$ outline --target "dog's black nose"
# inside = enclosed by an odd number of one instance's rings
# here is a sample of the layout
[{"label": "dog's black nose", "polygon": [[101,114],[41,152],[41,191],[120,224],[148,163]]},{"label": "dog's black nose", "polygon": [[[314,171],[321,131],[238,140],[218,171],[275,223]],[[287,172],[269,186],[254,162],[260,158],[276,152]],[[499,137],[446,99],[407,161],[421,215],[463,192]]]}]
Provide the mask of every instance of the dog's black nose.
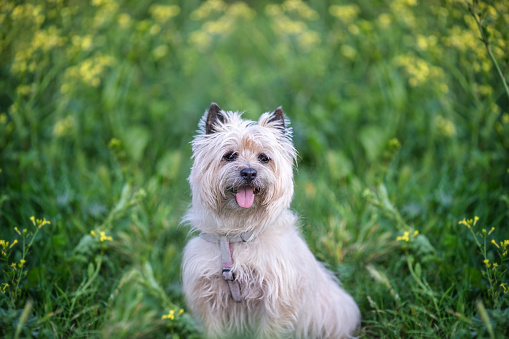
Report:
[{"label": "dog's black nose", "polygon": [[246,168],[240,171],[240,173],[241,177],[247,181],[249,183],[255,179],[257,174],[257,172],[255,169],[251,168]]}]

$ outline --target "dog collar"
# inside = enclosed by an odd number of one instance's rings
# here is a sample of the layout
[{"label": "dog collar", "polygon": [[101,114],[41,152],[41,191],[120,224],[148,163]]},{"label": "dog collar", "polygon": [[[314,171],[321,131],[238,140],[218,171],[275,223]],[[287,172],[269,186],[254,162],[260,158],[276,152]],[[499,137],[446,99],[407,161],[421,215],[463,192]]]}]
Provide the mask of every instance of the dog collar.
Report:
[{"label": "dog collar", "polygon": [[252,240],[252,232],[244,232],[234,236],[224,236],[206,233],[199,233],[201,238],[209,242],[219,242],[220,246],[222,266],[222,273],[223,277],[229,286],[232,297],[235,301],[239,302],[243,300],[239,283],[236,279],[232,269],[233,265],[233,260],[232,256],[233,250],[233,243],[240,242],[246,242]]}]

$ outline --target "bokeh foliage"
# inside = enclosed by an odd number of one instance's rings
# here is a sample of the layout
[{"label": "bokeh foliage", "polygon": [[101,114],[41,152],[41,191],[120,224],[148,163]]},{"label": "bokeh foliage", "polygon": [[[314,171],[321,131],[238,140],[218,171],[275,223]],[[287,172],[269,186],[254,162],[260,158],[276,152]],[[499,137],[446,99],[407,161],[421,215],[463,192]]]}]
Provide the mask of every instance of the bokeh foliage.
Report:
[{"label": "bokeh foliage", "polygon": [[[226,110],[242,110],[249,119],[282,105],[294,128],[294,142],[300,154],[293,207],[301,217],[302,231],[313,252],[335,272],[360,305],[364,320],[359,336],[508,337],[507,253],[500,248],[509,237],[509,98],[502,83],[507,82],[509,5],[505,1],[397,0],[247,2],[213,1],[53,0],[44,2],[1,0],[0,9],[0,237],[3,241],[0,283],[0,334],[12,336],[198,337],[200,332],[185,309],[180,286],[180,259],[189,231],[178,224],[191,198],[186,178],[191,164],[189,142],[204,111],[213,100]],[[39,228],[31,216],[52,222]],[[498,73],[485,43],[503,72]],[[478,215],[475,227],[468,219]]]}]

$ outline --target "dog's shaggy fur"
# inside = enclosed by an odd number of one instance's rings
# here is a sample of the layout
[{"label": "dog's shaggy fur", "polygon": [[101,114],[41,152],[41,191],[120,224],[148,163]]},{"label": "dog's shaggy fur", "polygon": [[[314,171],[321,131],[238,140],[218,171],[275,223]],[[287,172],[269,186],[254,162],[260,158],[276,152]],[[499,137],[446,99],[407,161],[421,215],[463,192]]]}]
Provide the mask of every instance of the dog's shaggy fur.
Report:
[{"label": "dog's shaggy fur", "polygon": [[[192,206],[184,218],[195,230],[218,236],[232,236],[245,232],[251,232],[249,241],[232,243],[233,271],[241,289],[242,301],[234,301],[228,283],[223,279],[220,245],[196,236],[186,245],[183,262],[183,288],[189,308],[203,324],[206,336],[210,338],[224,338],[234,336],[265,338],[349,338],[360,323],[360,312],[354,300],[339,286],[335,277],[316,260],[296,228],[297,218],[289,208],[293,193],[293,165],[297,155],[291,140],[291,129],[280,107],[275,112],[263,114],[257,122],[242,119],[240,113],[223,111],[213,103],[200,121],[200,131],[193,141],[193,154],[194,162],[189,179],[192,191]],[[249,177],[240,172],[249,168]]]}]

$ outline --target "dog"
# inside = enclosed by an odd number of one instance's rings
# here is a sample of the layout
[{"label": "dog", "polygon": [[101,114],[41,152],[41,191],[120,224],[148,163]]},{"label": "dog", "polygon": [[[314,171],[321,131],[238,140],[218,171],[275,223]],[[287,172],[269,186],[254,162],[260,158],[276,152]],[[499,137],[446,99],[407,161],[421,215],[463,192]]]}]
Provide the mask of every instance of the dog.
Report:
[{"label": "dog", "polygon": [[360,324],[360,312],[353,298],[339,286],[337,279],[316,260],[300,234],[297,225],[297,216],[289,209],[293,194],[293,169],[297,154],[292,142],[292,130],[280,107],[274,111],[262,114],[257,122],[242,119],[241,113],[222,110],[213,102],[200,120],[198,133],[192,141],[193,163],[189,178],[192,194],[192,204],[182,221],[191,225],[192,231],[199,231],[200,235],[191,239],[186,246],[183,254],[182,273],[183,291],[190,311],[202,323],[206,338],[350,338]]}]

